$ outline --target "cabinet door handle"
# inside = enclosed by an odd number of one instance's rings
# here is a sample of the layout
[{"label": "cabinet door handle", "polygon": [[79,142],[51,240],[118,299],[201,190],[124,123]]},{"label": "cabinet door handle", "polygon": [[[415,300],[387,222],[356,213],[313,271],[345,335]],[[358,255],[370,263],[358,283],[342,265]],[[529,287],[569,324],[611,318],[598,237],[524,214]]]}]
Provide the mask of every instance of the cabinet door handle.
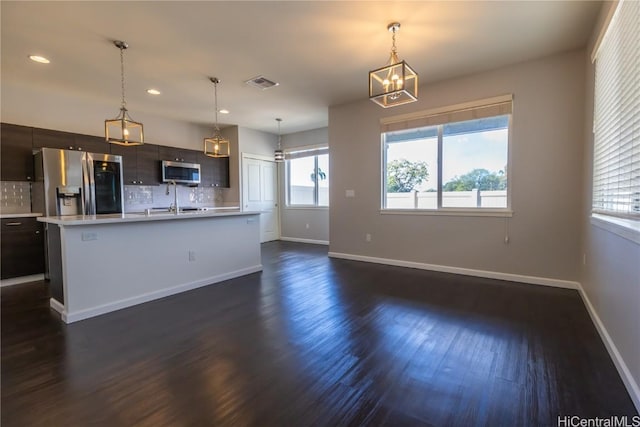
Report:
[{"label": "cabinet door handle", "polygon": [[8,226],[19,226],[23,224],[20,222],[9,222],[5,224]]},{"label": "cabinet door handle", "polygon": [[35,234],[40,234],[40,231],[36,231]]},{"label": "cabinet door handle", "polygon": [[139,184],[143,184],[143,181],[139,181]]},{"label": "cabinet door handle", "polygon": [[132,181],[132,184],[137,184],[137,181],[133,180],[135,181]]}]

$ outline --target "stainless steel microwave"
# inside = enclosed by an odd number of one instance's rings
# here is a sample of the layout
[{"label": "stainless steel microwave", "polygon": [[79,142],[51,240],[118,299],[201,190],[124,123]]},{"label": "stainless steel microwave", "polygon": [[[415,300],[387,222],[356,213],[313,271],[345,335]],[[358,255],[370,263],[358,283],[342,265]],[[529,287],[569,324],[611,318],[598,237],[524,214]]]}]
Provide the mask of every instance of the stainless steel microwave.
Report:
[{"label": "stainless steel microwave", "polygon": [[201,181],[201,169],[200,164],[192,163],[187,163],[171,161],[162,161],[162,181],[165,182],[175,181],[176,183],[195,184],[199,184]]}]

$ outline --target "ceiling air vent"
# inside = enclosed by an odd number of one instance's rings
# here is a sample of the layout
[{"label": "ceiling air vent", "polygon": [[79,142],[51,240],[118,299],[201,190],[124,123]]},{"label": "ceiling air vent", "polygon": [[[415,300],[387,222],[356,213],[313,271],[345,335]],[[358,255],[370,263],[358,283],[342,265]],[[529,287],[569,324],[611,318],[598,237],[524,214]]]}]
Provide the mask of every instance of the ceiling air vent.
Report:
[{"label": "ceiling air vent", "polygon": [[258,88],[262,90],[268,89],[279,85],[279,83],[271,81],[263,76],[258,76],[253,78],[246,81],[244,82],[247,84],[254,87]]}]

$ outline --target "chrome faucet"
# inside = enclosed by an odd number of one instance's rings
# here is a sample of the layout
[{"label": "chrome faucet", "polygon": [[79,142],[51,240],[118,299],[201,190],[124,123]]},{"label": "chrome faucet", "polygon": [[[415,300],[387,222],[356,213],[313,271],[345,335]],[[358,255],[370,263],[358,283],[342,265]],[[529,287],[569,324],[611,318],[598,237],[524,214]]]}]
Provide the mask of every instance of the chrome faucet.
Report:
[{"label": "chrome faucet", "polygon": [[167,182],[166,193],[164,194],[168,195],[170,194],[170,190],[169,189],[170,185],[173,185],[174,189],[174,200],[173,204],[170,205],[169,210],[170,212],[174,212],[175,214],[179,213],[179,209],[177,193],[177,185],[175,180],[171,180]]}]

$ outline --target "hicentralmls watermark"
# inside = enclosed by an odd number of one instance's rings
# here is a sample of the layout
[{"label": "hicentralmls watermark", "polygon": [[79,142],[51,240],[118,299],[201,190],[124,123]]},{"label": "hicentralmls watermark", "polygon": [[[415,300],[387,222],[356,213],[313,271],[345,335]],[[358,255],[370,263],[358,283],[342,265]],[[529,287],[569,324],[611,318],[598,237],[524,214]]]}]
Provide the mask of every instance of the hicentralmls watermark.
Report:
[{"label": "hicentralmls watermark", "polygon": [[585,418],[573,415],[575,416],[558,416],[558,427],[640,427],[640,416],[613,416],[605,418]]}]

